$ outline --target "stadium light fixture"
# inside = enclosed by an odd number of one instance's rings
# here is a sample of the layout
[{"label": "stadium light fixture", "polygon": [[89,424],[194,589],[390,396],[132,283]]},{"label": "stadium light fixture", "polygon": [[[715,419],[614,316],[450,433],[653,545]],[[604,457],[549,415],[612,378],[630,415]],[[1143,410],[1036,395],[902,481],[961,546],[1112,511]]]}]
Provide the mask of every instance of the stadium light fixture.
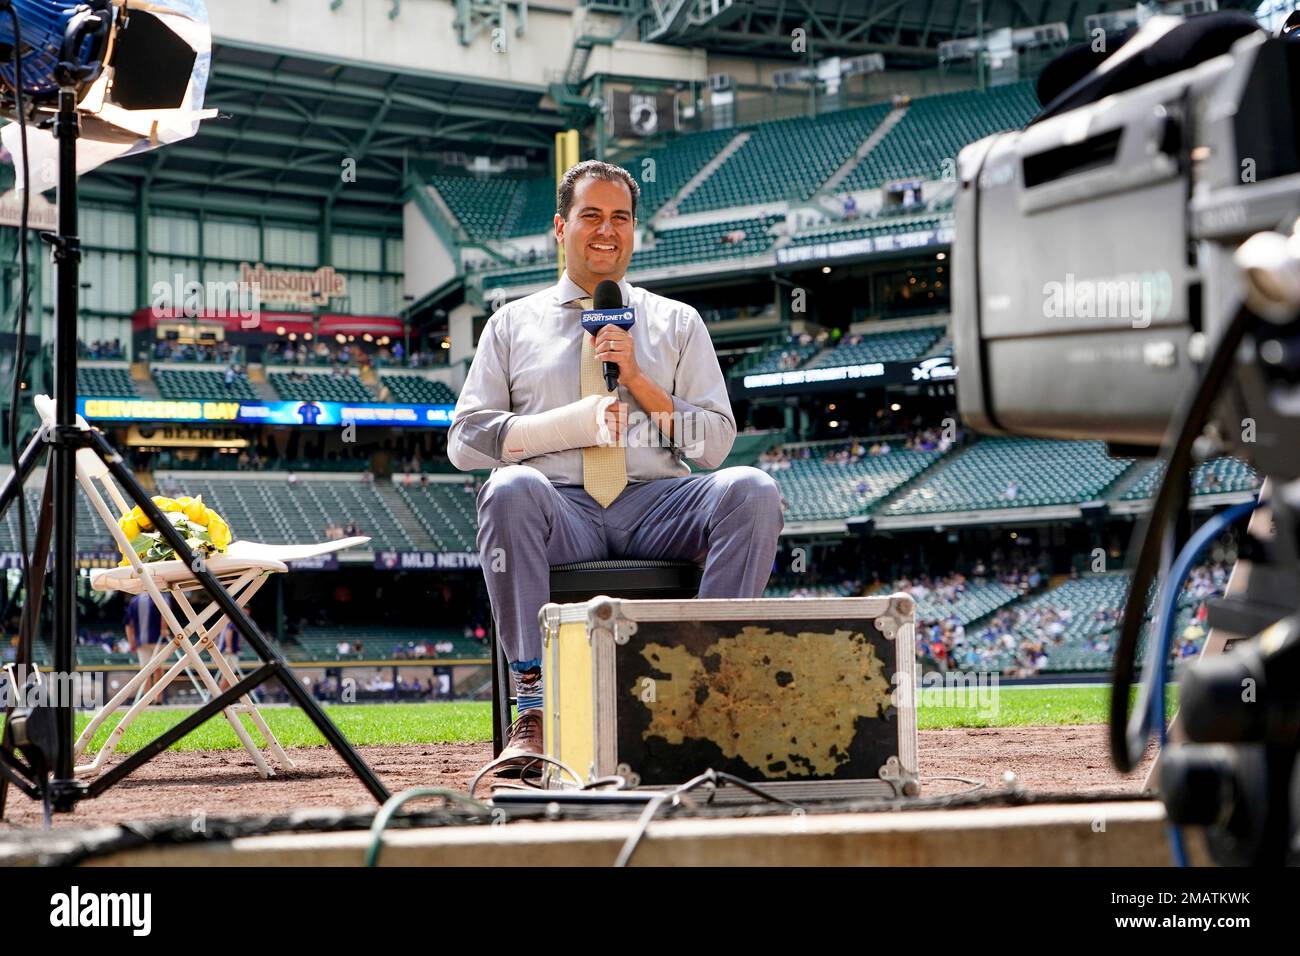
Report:
[{"label": "stadium light fixture", "polygon": [[[62,90],[71,94],[80,123],[76,168],[79,176],[113,159],[150,150],[194,136],[202,120],[216,116],[216,110],[202,108],[211,61],[211,35],[203,0],[153,0],[128,7],[120,0],[3,0],[0,9],[13,11],[0,21],[0,112],[15,122],[0,130],[0,140],[13,158],[18,187],[29,181],[38,192],[58,186],[58,146],[53,125],[37,128],[37,124],[52,118]],[[22,110],[19,116],[17,69],[12,54],[19,33],[22,38]],[[26,124],[26,158],[21,139]]]}]

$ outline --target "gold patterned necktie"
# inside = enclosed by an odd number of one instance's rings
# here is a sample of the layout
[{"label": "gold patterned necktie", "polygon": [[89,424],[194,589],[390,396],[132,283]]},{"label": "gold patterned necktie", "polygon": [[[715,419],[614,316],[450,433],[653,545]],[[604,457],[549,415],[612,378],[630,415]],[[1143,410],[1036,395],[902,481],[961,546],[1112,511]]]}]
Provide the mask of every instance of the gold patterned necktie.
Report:
[{"label": "gold patterned necktie", "polygon": [[[588,494],[604,508],[608,508],[627,485],[626,452],[622,446],[592,446],[583,449],[583,485]],[[617,394],[617,388],[612,392],[605,387],[602,364],[595,356],[594,337],[583,330],[580,369],[581,396],[598,395],[602,397]],[[583,298],[578,301],[584,310],[593,309],[593,299]]]}]

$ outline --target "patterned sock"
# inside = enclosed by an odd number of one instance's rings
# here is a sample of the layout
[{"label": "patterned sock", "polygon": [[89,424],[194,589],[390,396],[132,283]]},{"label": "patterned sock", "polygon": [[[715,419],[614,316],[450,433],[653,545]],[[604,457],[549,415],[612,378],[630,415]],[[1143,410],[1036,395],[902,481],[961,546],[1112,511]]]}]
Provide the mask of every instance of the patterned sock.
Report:
[{"label": "patterned sock", "polygon": [[518,714],[530,709],[541,709],[543,705],[543,682],[540,659],[527,661],[510,662],[510,670],[514,685]]}]

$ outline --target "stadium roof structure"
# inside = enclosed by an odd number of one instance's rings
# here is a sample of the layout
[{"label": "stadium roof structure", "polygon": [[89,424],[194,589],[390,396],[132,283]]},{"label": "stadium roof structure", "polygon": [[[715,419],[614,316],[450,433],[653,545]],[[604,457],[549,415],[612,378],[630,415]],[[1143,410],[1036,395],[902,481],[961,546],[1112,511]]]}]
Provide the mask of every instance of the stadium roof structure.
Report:
[{"label": "stadium roof structure", "polygon": [[[707,19],[692,19],[690,0],[640,0],[631,4],[642,40],[699,47],[730,54],[751,54],[802,60],[806,54],[792,50],[792,30],[805,28],[808,45],[818,56],[884,53],[895,67],[910,61],[917,67],[935,64],[939,42],[976,35],[982,18],[984,31],[1065,22],[1073,39],[1085,39],[1084,18],[1101,12],[1116,12],[1137,6],[1137,0],[968,0],[747,0],[736,2]],[[1254,9],[1259,0],[1219,0],[1219,9]],[[593,1],[597,5],[627,9],[627,4]]]},{"label": "stadium roof structure", "polygon": [[[282,218],[356,225],[390,223],[400,218],[406,164],[412,160],[435,160],[452,151],[491,158],[537,151],[537,163],[545,165],[554,132],[564,126],[561,115],[543,104],[544,91],[486,81],[441,78],[315,58],[303,54],[216,43],[205,105],[219,109],[219,118],[203,123],[196,137],[184,143],[110,164],[84,178],[83,197],[246,214],[253,211]],[[354,182],[343,176],[348,159],[356,161]]]}]

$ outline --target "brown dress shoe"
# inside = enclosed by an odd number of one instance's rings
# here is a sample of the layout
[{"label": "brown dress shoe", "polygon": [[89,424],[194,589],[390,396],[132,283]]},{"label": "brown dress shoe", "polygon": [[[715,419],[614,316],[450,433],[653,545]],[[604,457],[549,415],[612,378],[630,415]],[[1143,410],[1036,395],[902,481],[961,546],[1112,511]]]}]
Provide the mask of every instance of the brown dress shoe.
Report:
[{"label": "brown dress shoe", "polygon": [[530,709],[522,712],[509,728],[505,745],[498,759],[511,758],[529,758],[544,754],[543,743],[543,730],[542,711],[538,709]]}]

